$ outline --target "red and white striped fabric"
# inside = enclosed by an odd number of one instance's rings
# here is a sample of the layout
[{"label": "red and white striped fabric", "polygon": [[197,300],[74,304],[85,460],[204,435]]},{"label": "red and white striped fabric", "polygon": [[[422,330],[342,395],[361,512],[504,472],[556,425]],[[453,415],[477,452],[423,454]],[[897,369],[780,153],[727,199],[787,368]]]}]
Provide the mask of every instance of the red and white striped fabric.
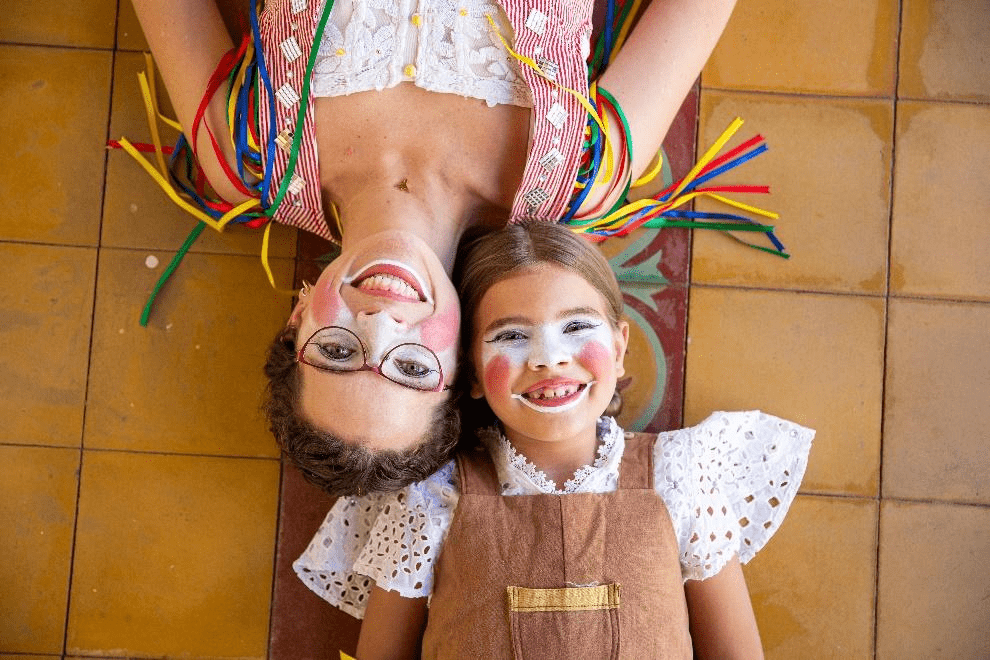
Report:
[{"label": "red and white striped fabric", "polygon": [[[498,0],[516,34],[513,48],[517,54],[531,58],[557,85],[552,84],[530,68],[522,65],[521,72],[532,93],[534,118],[532,142],[521,185],[514,198],[511,221],[529,218],[557,221],[562,216],[573,191],[580,158],[587,111],[573,95],[558,87],[565,87],[588,98],[587,59],[591,30],[591,0]],[[267,0],[259,20],[263,51],[275,98],[275,117],[270,116],[268,90],[259,89],[259,132],[265,137],[274,121],[280,144],[275,150],[270,197],[275,195],[285,175],[293,131],[304,131],[290,189],[274,217],[279,222],[310,231],[330,240],[340,240],[332,233],[322,208],[312,92],[302,128],[296,126],[307,61],[324,1],[320,0]]]},{"label": "red and white striped fabric", "polygon": [[268,137],[271,124],[275,123],[278,138],[274,154],[269,202],[274,198],[285,175],[289,157],[289,149],[295,130],[303,130],[301,145],[289,188],[274,217],[278,222],[309,231],[329,240],[339,242],[339,236],[333,236],[322,206],[313,102],[311,92],[302,127],[296,126],[308,57],[319,19],[320,0],[266,0],[259,22],[264,56],[275,97],[275,117],[269,115],[270,98],[264,85],[259,85],[259,135]]}]

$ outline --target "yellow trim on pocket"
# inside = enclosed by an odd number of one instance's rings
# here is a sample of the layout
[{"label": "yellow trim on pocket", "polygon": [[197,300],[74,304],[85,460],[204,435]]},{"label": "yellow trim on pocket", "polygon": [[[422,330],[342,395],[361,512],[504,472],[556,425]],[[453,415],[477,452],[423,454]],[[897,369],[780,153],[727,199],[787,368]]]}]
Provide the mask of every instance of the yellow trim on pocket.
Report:
[{"label": "yellow trim on pocket", "polygon": [[570,587],[550,589],[536,589],[512,586],[507,587],[508,604],[511,612],[599,610],[618,608],[620,587],[618,583],[588,587]]}]

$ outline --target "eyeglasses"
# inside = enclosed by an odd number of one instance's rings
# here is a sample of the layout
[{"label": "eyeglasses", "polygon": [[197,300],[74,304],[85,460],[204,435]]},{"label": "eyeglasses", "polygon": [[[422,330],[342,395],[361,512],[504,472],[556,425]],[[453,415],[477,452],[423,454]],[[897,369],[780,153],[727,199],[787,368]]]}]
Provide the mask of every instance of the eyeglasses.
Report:
[{"label": "eyeglasses", "polygon": [[398,344],[386,353],[377,367],[368,364],[368,351],[365,345],[355,333],[343,327],[329,326],[316,331],[296,354],[296,361],[324,371],[339,373],[371,371],[399,385],[419,391],[436,392],[446,390],[442,369],[438,356],[426,346],[415,343]]}]

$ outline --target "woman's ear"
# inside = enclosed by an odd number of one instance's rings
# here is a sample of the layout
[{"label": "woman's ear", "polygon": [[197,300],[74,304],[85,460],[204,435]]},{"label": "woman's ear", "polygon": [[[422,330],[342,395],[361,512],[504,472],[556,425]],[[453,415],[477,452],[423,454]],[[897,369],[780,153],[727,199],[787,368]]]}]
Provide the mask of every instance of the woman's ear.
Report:
[{"label": "woman's ear", "polygon": [[625,372],[624,367],[624,358],[626,350],[628,346],[629,336],[629,323],[623,320],[619,322],[617,330],[614,334],[615,338],[616,364],[616,376],[619,377],[623,376]]},{"label": "woman's ear", "polygon": [[299,328],[301,324],[301,318],[304,311],[308,306],[310,300],[306,297],[299,297],[298,301],[294,307],[286,324],[286,326],[291,326]]}]

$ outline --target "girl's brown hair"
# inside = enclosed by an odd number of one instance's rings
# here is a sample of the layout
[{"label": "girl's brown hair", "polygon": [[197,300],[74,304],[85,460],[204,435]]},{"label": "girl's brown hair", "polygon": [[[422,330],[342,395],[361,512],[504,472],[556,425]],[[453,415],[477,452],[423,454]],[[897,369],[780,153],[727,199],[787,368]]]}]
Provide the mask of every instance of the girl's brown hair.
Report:
[{"label": "girl's brown hair", "polygon": [[599,291],[605,301],[610,322],[616,328],[623,311],[622,295],[615,277],[607,260],[594,246],[564,226],[542,221],[530,220],[508,225],[502,229],[470,239],[462,244],[453,276],[461,302],[463,324],[462,337],[466,343],[472,342],[473,333],[473,315],[486,292],[498,282],[528,269],[547,263],[576,273]]}]

